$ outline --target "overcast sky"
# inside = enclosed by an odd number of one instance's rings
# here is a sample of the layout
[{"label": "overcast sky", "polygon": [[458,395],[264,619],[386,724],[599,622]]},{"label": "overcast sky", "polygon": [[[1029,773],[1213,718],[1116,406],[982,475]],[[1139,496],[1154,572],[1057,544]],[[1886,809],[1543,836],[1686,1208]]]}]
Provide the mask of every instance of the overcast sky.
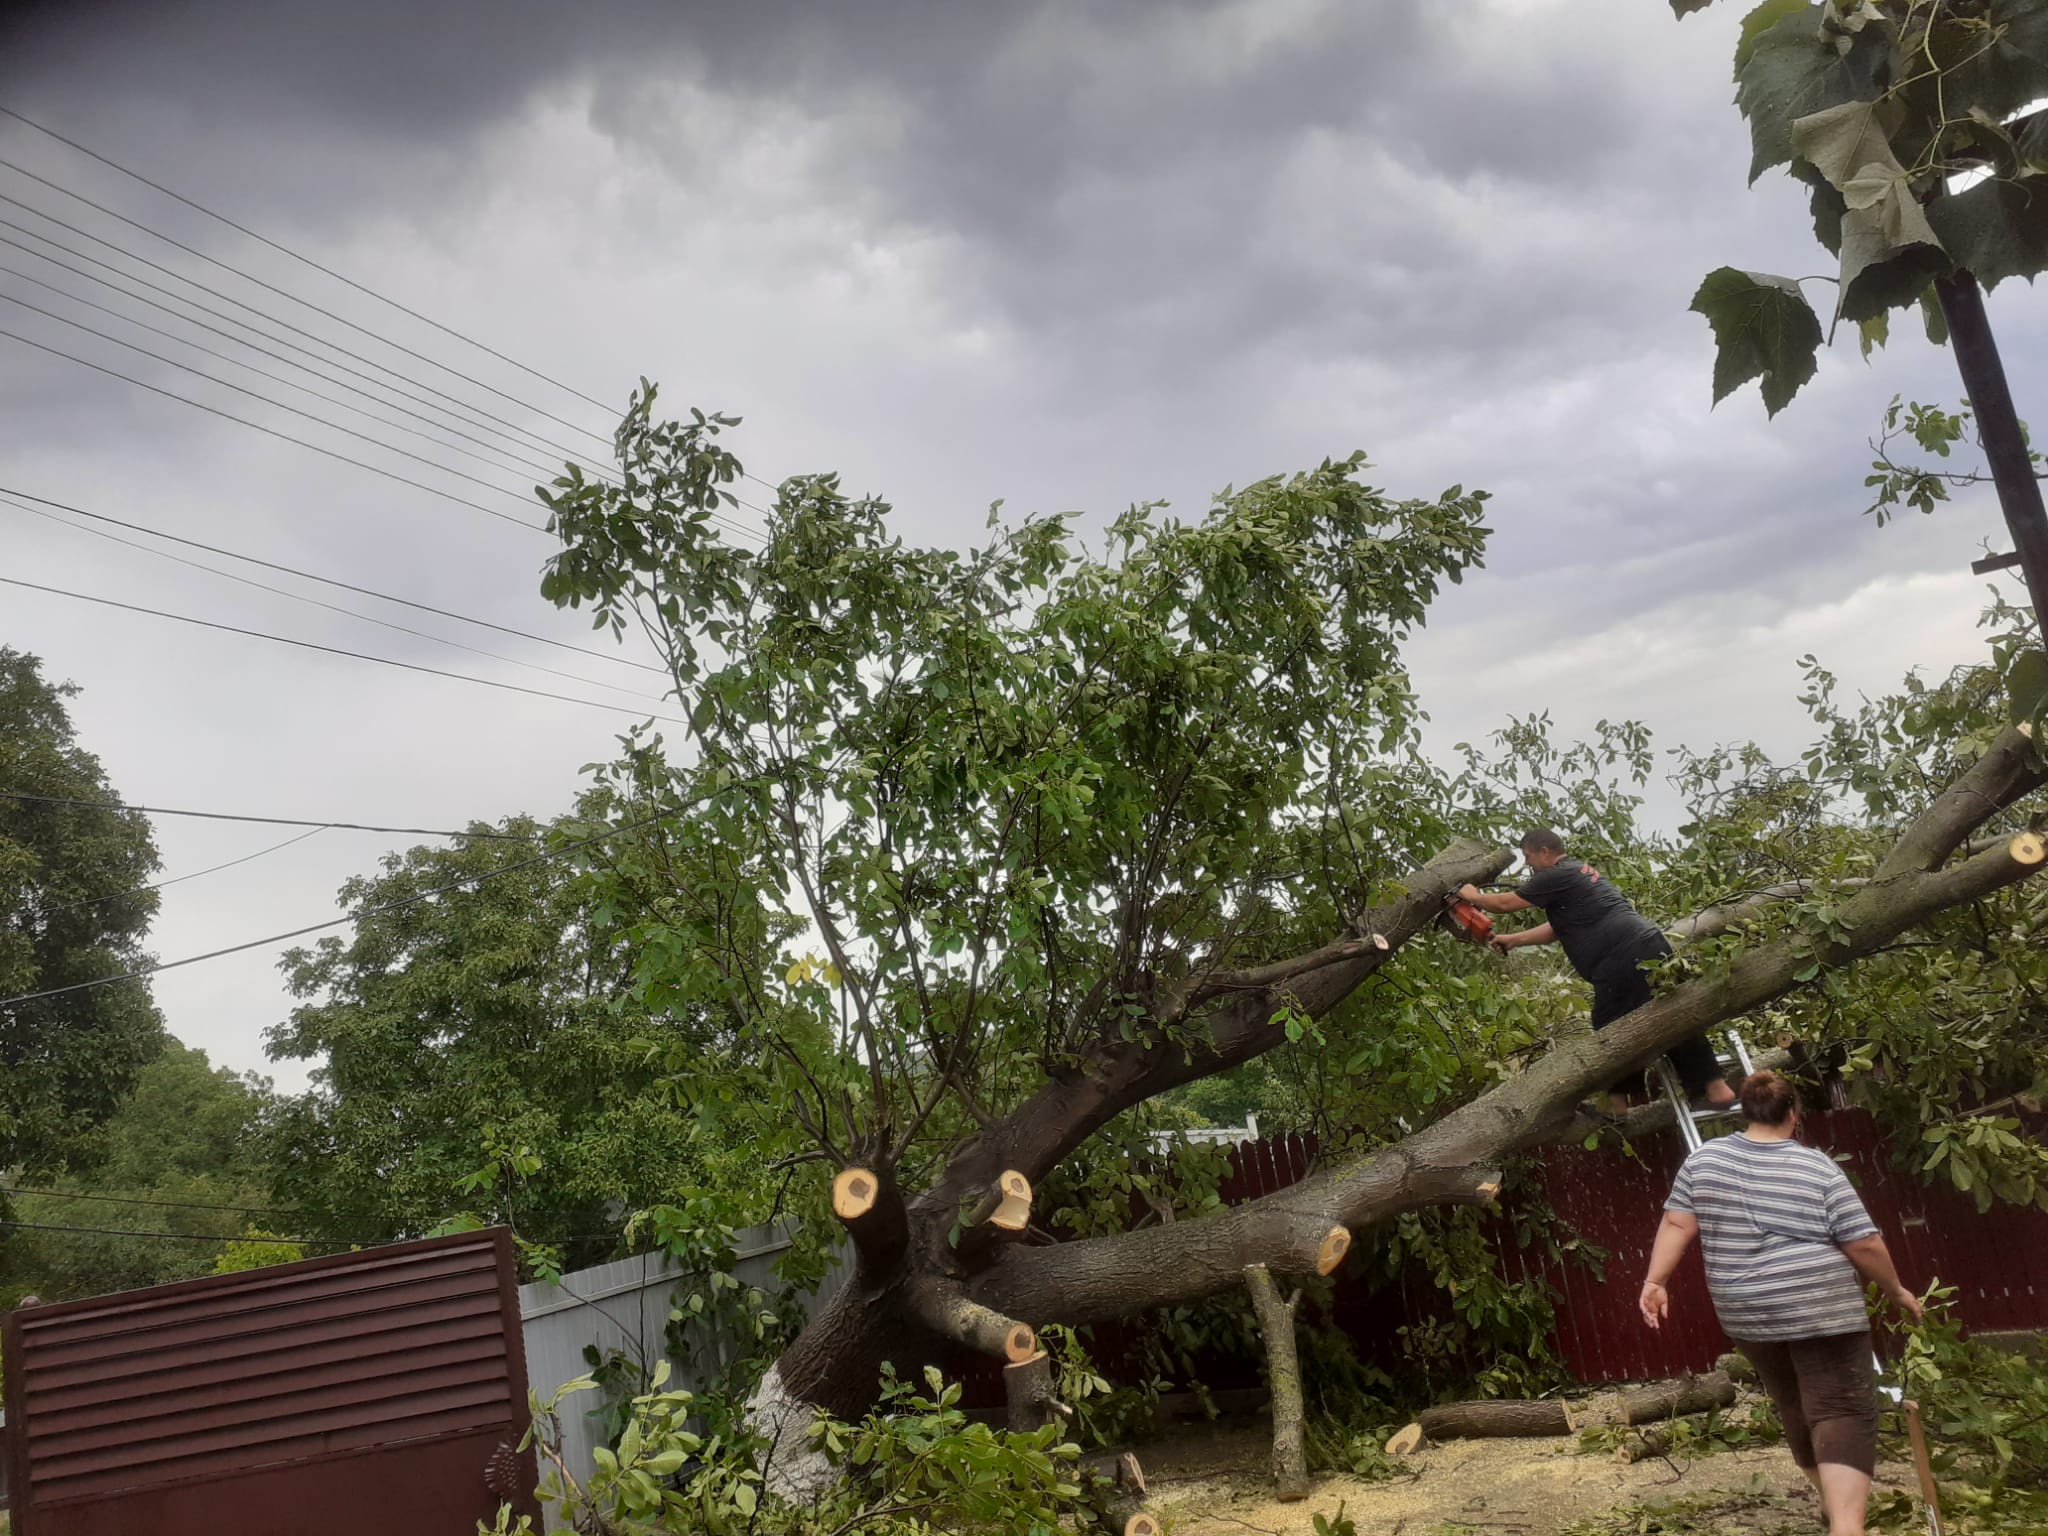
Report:
[{"label": "overcast sky", "polygon": [[[1796,187],[1777,174],[1746,190],[1747,133],[1728,98],[1736,5],[1676,23],[1663,0],[1251,0],[1238,4],[482,4],[153,3],[15,5],[0,13],[0,102],[612,407],[646,374],[672,404],[741,413],[740,455],[767,479],[824,468],[892,501],[910,538],[968,543],[992,502],[1105,516],[1150,497],[1196,511],[1214,490],[1362,447],[1395,494],[1487,487],[1497,528],[1485,575],[1443,601],[1411,654],[1440,746],[1489,731],[1509,713],[1548,708],[1567,731],[1633,715],[1667,744],[1753,738],[1784,752],[1805,740],[1793,659],[1811,650],[1865,689],[1971,658],[1984,583],[1966,569],[1997,524],[1988,496],[1882,531],[1861,515],[1868,437],[1888,398],[1956,399],[1953,363],[1907,327],[1870,367],[1846,341],[1776,423],[1750,389],[1710,411],[1710,335],[1686,307],[1700,276],[1721,263],[1801,275],[1827,270]],[[629,719],[0,587],[0,636],[82,687],[73,716],[122,795],[136,803],[430,826],[562,808]],[[536,596],[542,537],[0,335],[0,484],[513,625],[583,639]],[[311,333],[344,346],[325,385],[49,264],[111,274],[0,226],[0,291],[515,489],[533,477],[468,461],[52,295],[35,277],[351,401],[349,367],[590,452],[612,414],[505,365],[3,118],[0,157],[468,375],[460,378],[0,167],[0,217],[188,297],[299,343]],[[360,624],[0,507],[1,574],[530,686],[607,698],[596,689]],[[152,944],[168,960],[333,916],[336,886],[406,840],[337,831],[166,892]],[[4,302],[0,328],[519,516],[518,502]],[[272,949],[165,973],[155,988],[173,1031],[226,1064],[304,1079],[263,1059],[261,1033],[287,1010]],[[2022,409],[2048,398],[2048,307],[2017,283],[1990,300]],[[160,819],[166,877],[277,843],[288,831]],[[631,688],[627,669],[346,599],[396,620]],[[88,239],[97,235],[232,297],[214,299]]]}]

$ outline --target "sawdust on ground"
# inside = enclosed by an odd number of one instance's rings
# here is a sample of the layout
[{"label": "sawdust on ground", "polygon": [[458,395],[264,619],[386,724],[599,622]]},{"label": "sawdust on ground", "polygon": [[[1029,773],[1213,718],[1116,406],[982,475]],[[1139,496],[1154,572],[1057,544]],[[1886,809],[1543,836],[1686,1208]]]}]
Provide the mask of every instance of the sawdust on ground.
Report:
[{"label": "sawdust on ground", "polygon": [[[1319,1480],[1306,1502],[1277,1503],[1265,1470],[1270,1441],[1258,1430],[1211,1429],[1141,1450],[1154,1510],[1167,1518],[1173,1536],[1311,1536],[1315,1514],[1334,1515],[1340,1502],[1361,1536],[1552,1536],[1569,1523],[1654,1501],[1680,1501],[1712,1514],[1712,1529],[1766,1536],[1811,1536],[1821,1528],[1819,1501],[1781,1446],[1719,1453],[1684,1463],[1618,1463],[1605,1453],[1578,1453],[1574,1439],[1470,1440],[1428,1447],[1409,1459],[1411,1476],[1378,1483],[1336,1475]],[[1911,1485],[1911,1468],[1887,1464],[1879,1468],[1878,1489]]]}]

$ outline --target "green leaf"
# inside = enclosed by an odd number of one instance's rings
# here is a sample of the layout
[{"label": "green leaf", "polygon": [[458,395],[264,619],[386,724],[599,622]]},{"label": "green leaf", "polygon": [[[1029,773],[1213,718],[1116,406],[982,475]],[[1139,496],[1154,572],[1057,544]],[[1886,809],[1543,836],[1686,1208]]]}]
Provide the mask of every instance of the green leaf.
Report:
[{"label": "green leaf", "polygon": [[2048,655],[2038,648],[2030,648],[2020,653],[2013,662],[2008,680],[2008,686],[2015,717],[2024,720],[2039,719],[2048,707]]},{"label": "green leaf", "polygon": [[1807,0],[1763,0],[1744,17],[1734,59],[1735,72],[1738,78],[1755,53],[1759,42],[1765,33],[1791,16],[1810,16],[1818,9]]},{"label": "green leaf", "polygon": [[[1840,263],[1839,318],[1859,323],[1892,308],[1913,303],[1933,279],[1947,275],[1953,264],[1938,244],[1915,240],[1901,242],[1891,237],[1893,203],[1882,207],[1849,210],[1843,218]],[[1914,203],[1914,222],[1926,223]]]},{"label": "green leaf", "polygon": [[1849,39],[1847,53],[1838,50],[1835,37],[1822,37],[1819,25],[1823,7],[1816,5],[1790,13],[1758,33],[1737,71],[1737,103],[1751,129],[1753,154],[1749,180],[1753,183],[1765,170],[1791,162],[1796,152],[1792,140],[1793,122],[1829,108],[1874,94],[1877,72],[1888,60],[1890,49],[1880,29],[1866,29]]},{"label": "green leaf", "polygon": [[2031,278],[2048,267],[2048,175],[2031,175],[2012,180],[1990,178],[1955,196],[1937,199],[1926,213],[1957,265],[1969,270],[1988,289],[2012,275]]},{"label": "green leaf", "polygon": [[1886,345],[1888,338],[1888,311],[1882,311],[1859,322],[1859,340],[1862,356],[1867,360],[1873,351]]},{"label": "green leaf", "polygon": [[1705,277],[1689,308],[1707,318],[1717,341],[1713,399],[1717,403],[1750,379],[1759,379],[1766,408],[1774,416],[1816,371],[1815,355],[1822,341],[1821,325],[1794,280],[1722,267]]},{"label": "green leaf", "polygon": [[1675,15],[1681,18],[1689,14],[1705,9],[1714,0],[1670,0]]}]

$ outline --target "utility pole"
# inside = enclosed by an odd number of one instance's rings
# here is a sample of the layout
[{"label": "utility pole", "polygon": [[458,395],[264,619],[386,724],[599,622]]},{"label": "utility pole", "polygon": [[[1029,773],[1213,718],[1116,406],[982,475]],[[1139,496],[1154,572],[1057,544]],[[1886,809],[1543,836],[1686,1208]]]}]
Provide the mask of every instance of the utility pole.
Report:
[{"label": "utility pole", "polygon": [[1978,429],[2004,517],[2014,542],[2014,554],[1976,563],[1973,569],[1984,571],[2018,565],[2024,578],[2040,630],[2048,636],[2048,514],[1984,305],[1982,290],[1972,273],[1959,269],[1935,284],[1957,365],[1977,421]]}]

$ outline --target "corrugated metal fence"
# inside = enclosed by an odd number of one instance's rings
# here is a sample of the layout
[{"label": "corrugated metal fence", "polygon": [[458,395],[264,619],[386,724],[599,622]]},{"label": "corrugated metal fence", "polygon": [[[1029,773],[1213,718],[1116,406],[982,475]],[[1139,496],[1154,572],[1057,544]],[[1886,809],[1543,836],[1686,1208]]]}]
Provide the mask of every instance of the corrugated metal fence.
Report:
[{"label": "corrugated metal fence", "polygon": [[[668,1357],[674,1370],[668,1390],[695,1390],[710,1372],[731,1365],[742,1349],[739,1339],[699,1324],[691,1324],[684,1335],[685,1355],[679,1362],[669,1352],[670,1312],[677,1299],[702,1282],[661,1255],[641,1255],[564,1274],[559,1283],[536,1282],[519,1286],[519,1308],[525,1335],[528,1371],[533,1391],[544,1403],[561,1384],[591,1372],[587,1348],[603,1358],[616,1351],[624,1355],[642,1381],[658,1361]],[[777,1297],[784,1290],[774,1271],[777,1259],[790,1247],[795,1224],[785,1221],[741,1230],[735,1234],[736,1261],[730,1272],[743,1284]],[[565,1401],[561,1410],[564,1461],[580,1481],[593,1469],[591,1450],[600,1441],[591,1410],[601,1407],[594,1394],[578,1394]],[[818,1295],[827,1294],[836,1277],[830,1275]]]},{"label": "corrugated metal fence", "polygon": [[4,1318],[15,1529],[19,1536],[175,1536],[186,1531],[214,1536],[352,1536],[367,1530],[470,1536],[506,1495],[534,1514],[532,1458],[512,1451],[526,1424],[525,1379],[509,1235],[500,1230],[402,1244],[82,1301],[17,1309]]}]

